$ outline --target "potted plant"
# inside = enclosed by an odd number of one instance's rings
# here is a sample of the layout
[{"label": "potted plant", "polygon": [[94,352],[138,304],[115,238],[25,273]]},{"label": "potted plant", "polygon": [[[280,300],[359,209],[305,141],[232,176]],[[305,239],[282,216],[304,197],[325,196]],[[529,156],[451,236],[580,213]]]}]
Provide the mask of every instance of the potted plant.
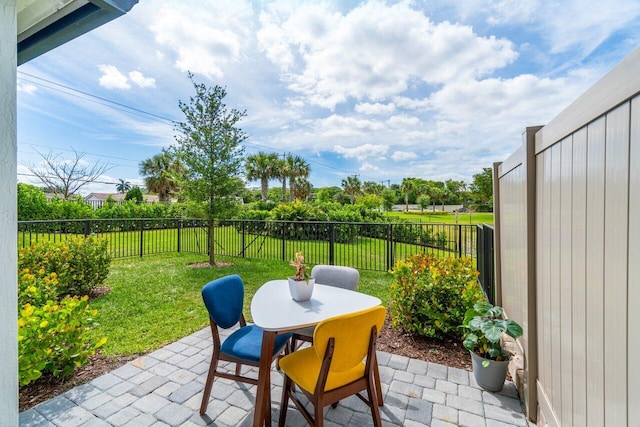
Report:
[{"label": "potted plant", "polygon": [[463,344],[471,353],[473,370],[476,381],[481,387],[489,391],[500,391],[504,383],[511,354],[504,350],[501,345],[501,339],[504,333],[516,339],[524,333],[521,327],[517,322],[510,319],[502,319],[503,310],[501,306],[496,306],[484,301],[475,303],[473,308],[466,311],[462,327],[463,331]]},{"label": "potted plant", "polygon": [[296,268],[296,275],[288,278],[289,288],[292,298],[297,301],[306,301],[310,299],[313,291],[313,287],[315,282],[314,278],[310,277],[308,272],[309,266],[304,263],[304,255],[300,252],[296,252],[295,259],[290,261],[290,265]]}]

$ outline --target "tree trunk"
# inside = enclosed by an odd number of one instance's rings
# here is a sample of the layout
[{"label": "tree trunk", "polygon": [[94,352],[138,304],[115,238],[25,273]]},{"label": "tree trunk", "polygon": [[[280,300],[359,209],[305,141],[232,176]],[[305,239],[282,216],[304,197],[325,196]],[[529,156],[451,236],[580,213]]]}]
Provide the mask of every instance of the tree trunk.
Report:
[{"label": "tree trunk", "polygon": [[214,225],[214,219],[209,219],[208,222],[208,236],[209,262],[211,266],[215,266],[215,249],[214,251],[215,246]]},{"label": "tree trunk", "polygon": [[261,182],[261,197],[263,202],[265,202],[267,201],[268,193],[268,180],[266,179],[262,179]]},{"label": "tree trunk", "polygon": [[282,178],[282,202],[284,203],[286,200],[286,178]]}]

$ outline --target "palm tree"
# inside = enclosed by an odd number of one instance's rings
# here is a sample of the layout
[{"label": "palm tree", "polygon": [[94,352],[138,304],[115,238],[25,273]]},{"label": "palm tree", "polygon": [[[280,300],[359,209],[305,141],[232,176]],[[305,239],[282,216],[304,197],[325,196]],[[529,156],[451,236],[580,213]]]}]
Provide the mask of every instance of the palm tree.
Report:
[{"label": "palm tree", "polygon": [[354,204],[355,200],[355,195],[361,193],[361,183],[357,176],[350,176],[342,180],[342,186],[344,191],[349,195],[351,204]]},{"label": "palm tree", "polygon": [[258,152],[258,153],[248,156],[245,165],[247,180],[261,180],[261,197],[263,202],[267,202],[268,192],[268,181],[275,177],[275,167],[278,162],[278,156],[276,153]]},{"label": "palm tree", "polygon": [[404,178],[401,184],[400,188],[401,190],[404,194],[405,204],[405,212],[408,212],[408,201],[409,193],[411,193],[414,189],[414,183],[412,179],[410,178]]},{"label": "palm tree", "polygon": [[289,176],[288,175],[290,186],[290,195],[289,200],[293,202],[294,194],[298,194],[296,186],[300,178],[305,180],[308,178],[310,171],[310,167],[308,162],[301,157],[297,155],[288,155],[286,158]]},{"label": "palm tree", "polygon": [[130,182],[123,179],[119,179],[119,183],[117,184],[116,185],[116,189],[119,193],[124,194],[128,192],[132,188]]},{"label": "palm tree", "polygon": [[306,178],[298,177],[291,181],[291,188],[294,190],[290,190],[295,193],[294,195],[295,199],[300,200],[309,200],[311,197],[311,193],[313,186]]},{"label": "palm tree", "polygon": [[282,184],[282,193],[281,202],[285,203],[286,197],[286,186],[287,178],[290,174],[289,169],[289,165],[286,159],[278,159],[278,160],[275,166],[275,173],[278,178]]},{"label": "palm tree", "polygon": [[140,164],[140,174],[144,176],[145,187],[151,192],[157,193],[161,202],[167,202],[173,194],[178,193],[180,188],[179,183],[185,169],[177,157],[171,153],[163,149],[161,153],[143,161]]}]

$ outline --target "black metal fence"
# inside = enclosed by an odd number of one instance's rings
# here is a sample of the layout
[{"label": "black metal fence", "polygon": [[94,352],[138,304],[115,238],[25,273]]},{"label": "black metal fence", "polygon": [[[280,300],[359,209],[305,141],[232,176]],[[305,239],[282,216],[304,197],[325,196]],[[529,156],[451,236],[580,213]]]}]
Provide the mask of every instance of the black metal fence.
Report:
[{"label": "black metal fence", "polygon": [[[293,259],[295,252],[302,251],[307,262],[314,264],[346,265],[365,270],[389,271],[397,260],[411,254],[430,253],[440,257],[467,257],[476,258],[481,282],[490,300],[493,292],[493,229],[489,226],[449,224],[309,222],[244,220],[215,221],[214,231],[215,241],[214,254],[224,256],[282,260],[287,261]],[[187,252],[208,254],[207,221],[198,219],[97,219],[50,221],[19,221],[18,226],[20,247],[43,241],[61,241],[77,236],[93,235],[106,238],[113,258],[121,258],[173,252]]]},{"label": "black metal fence", "polygon": [[207,225],[205,220],[195,219],[183,219],[163,218],[159,219],[94,219],[72,220],[18,221],[18,245],[22,247],[46,241],[59,242],[79,236],[94,236],[106,238],[111,255],[115,258],[121,258],[173,252],[207,253]]},{"label": "black metal fence", "polygon": [[495,304],[495,293],[494,248],[494,228],[486,224],[481,225],[477,225],[477,247],[476,251],[477,255],[477,268],[479,272],[479,282],[483,289],[490,303]]}]

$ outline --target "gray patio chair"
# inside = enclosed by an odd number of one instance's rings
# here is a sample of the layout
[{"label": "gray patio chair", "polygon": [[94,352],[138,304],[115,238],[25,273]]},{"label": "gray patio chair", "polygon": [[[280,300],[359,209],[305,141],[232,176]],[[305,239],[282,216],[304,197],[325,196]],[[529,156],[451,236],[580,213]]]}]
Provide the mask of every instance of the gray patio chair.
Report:
[{"label": "gray patio chair", "polygon": [[[360,278],[358,270],[351,267],[328,265],[319,264],[313,267],[310,276],[315,278],[315,283],[318,284],[332,286],[350,290],[354,290],[357,288]],[[304,341],[313,343],[313,334],[315,327],[310,327],[296,331],[293,335],[291,343],[292,350],[296,349],[296,340]]]}]

